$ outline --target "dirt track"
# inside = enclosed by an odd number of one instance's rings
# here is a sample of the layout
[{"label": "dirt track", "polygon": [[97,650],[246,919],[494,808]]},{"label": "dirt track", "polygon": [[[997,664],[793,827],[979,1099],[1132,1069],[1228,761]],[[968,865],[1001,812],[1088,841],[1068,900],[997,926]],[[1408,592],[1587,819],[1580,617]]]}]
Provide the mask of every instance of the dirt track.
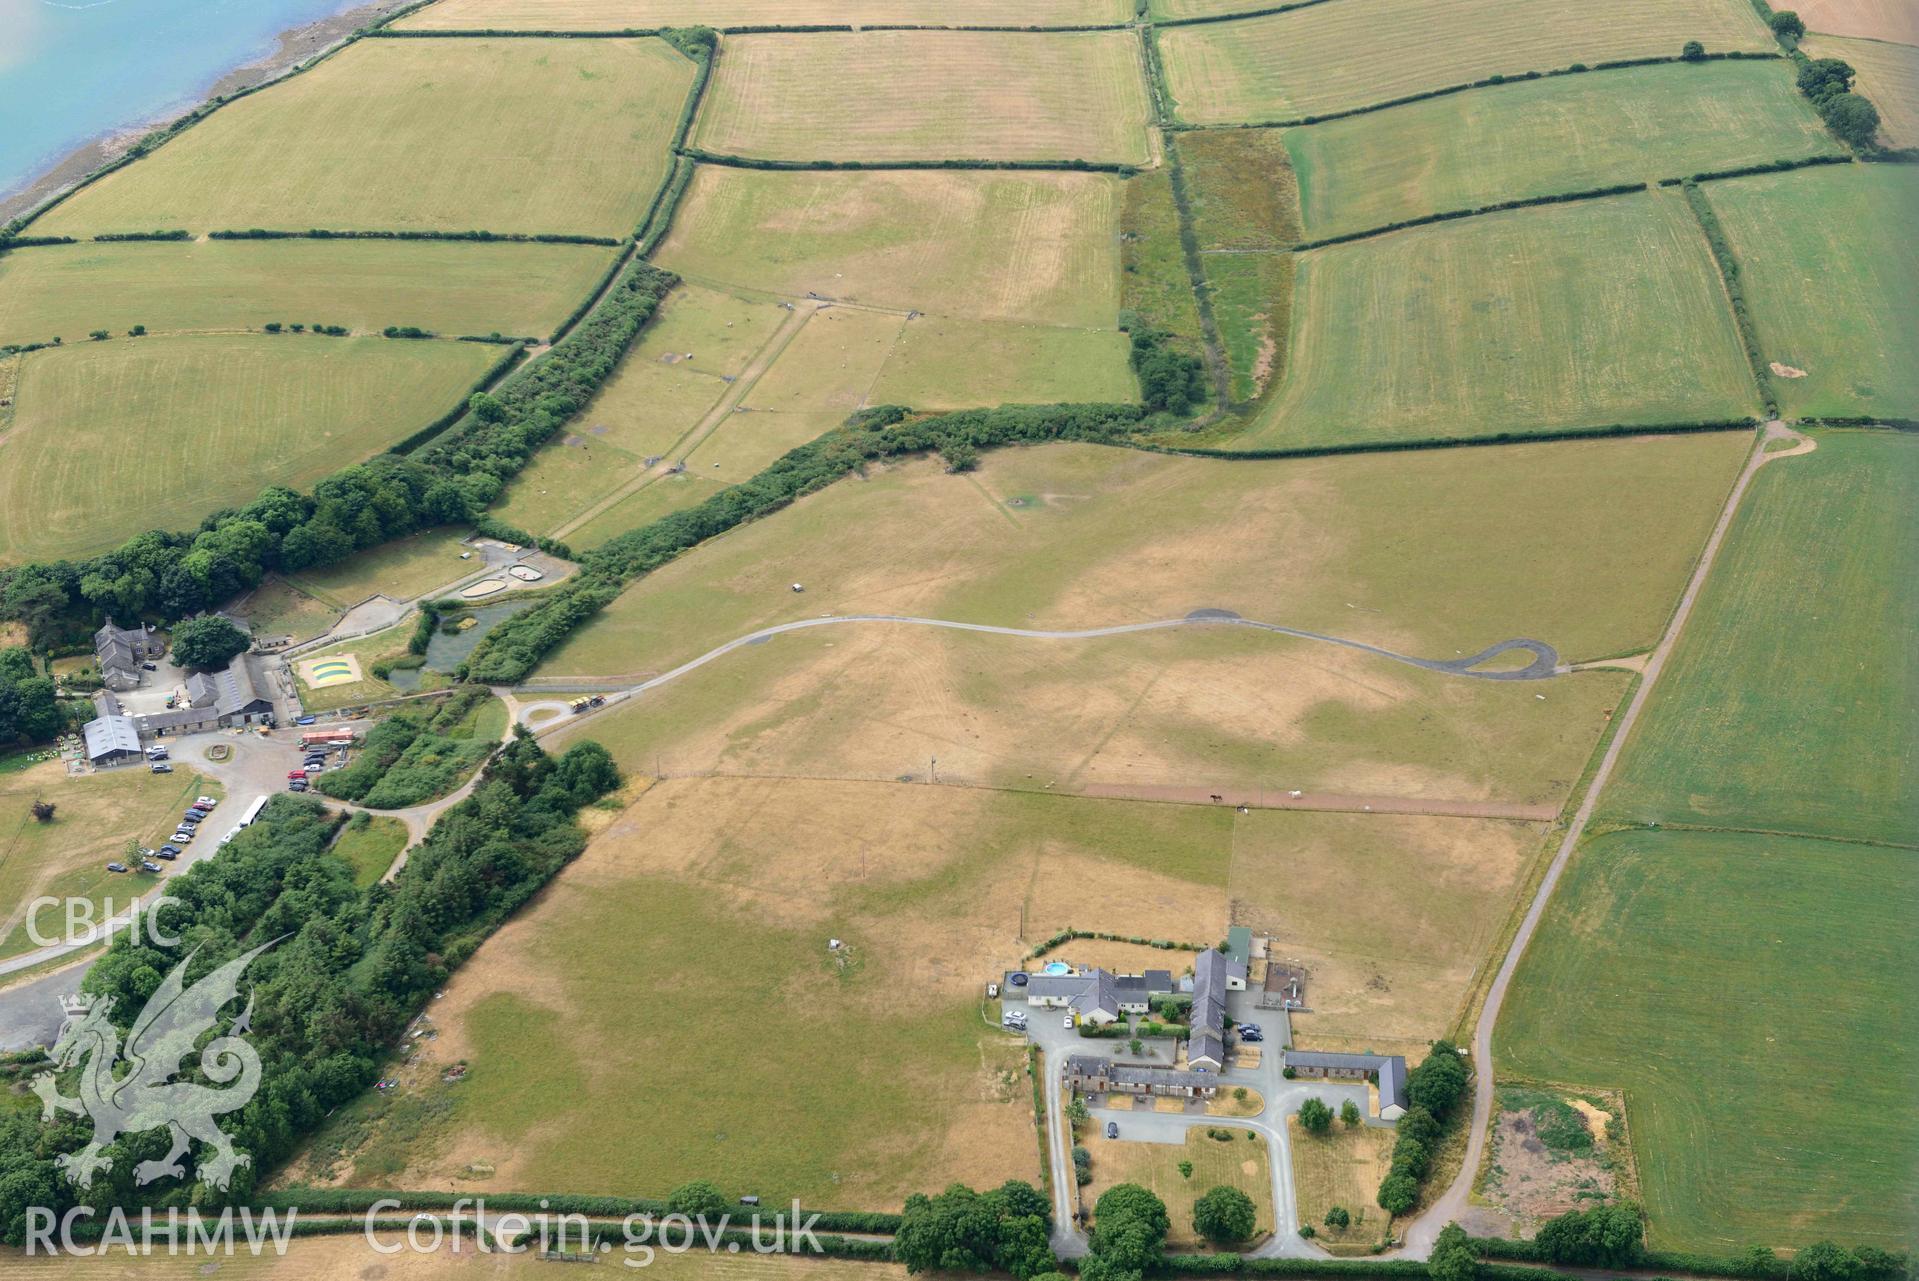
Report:
[{"label": "dirt track", "polygon": [[1559,814],[1557,805],[1419,798],[1413,797],[1223,788],[1216,792],[1204,786],[1092,784],[1083,787],[1052,790],[1089,797],[1189,804],[1214,804],[1243,808],[1391,814],[1551,822]]}]

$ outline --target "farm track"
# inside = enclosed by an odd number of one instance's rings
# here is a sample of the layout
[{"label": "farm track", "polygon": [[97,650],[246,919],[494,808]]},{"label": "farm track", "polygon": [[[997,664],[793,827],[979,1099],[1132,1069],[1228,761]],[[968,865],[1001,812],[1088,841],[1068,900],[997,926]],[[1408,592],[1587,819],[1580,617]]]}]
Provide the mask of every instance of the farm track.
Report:
[{"label": "farm track", "polygon": [[[720,427],[769,370],[819,307],[815,306],[796,306],[703,418],[670,448],[669,455],[677,454],[680,463]],[[620,502],[647,487],[663,475],[650,467],[554,530],[552,538],[562,540]]]},{"label": "farm track", "polygon": [[[1494,1104],[1496,1076],[1491,1040],[1510,982],[1545,913],[1553,893],[1581,839],[1637,721],[1681,635],[1754,475],[1767,463],[1813,451],[1817,444],[1775,420],[1766,424],[1727,499],[1660,640],[1645,660],[1644,674],[1632,696],[1526,912],[1487,993],[1474,1029],[1471,1051],[1474,1076],[1474,1094],[1466,1156],[1452,1183],[1407,1231],[1398,1257],[1427,1258],[1442,1227],[1464,1215],[1483,1156]],[[1795,447],[1770,453],[1765,451],[1774,441],[1797,438]]]},{"label": "farm track", "polygon": [[[1425,670],[1474,679],[1505,681],[1549,679],[1567,672],[1552,647],[1538,640],[1509,639],[1463,659],[1439,660],[1416,658],[1362,642],[1245,618],[1223,609],[1199,609],[1179,618],[1073,630],[1032,629],[907,616],[876,614],[830,615],[769,626],[724,643],[676,667],[613,693],[602,707],[584,715],[596,715],[705,666],[743,647],[764,643],[780,635],[816,628],[859,623],[877,623],[936,628],[1027,639],[1052,640],[1085,640],[1195,626],[1238,626],[1351,649]],[[1532,662],[1522,667],[1487,670],[1484,665],[1512,652],[1532,654]],[[528,720],[535,709],[566,705],[555,701],[523,705],[521,718]],[[543,733],[575,719],[550,722],[534,732]],[[605,687],[604,679],[583,682],[586,687]]]}]

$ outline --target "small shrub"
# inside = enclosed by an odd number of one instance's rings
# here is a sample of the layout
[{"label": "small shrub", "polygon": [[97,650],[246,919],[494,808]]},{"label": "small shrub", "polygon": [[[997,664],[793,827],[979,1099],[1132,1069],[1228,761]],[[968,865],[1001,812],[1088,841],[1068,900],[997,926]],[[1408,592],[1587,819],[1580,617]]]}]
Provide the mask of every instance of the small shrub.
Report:
[{"label": "small shrub", "polygon": [[1686,41],[1682,48],[1681,57],[1683,61],[1694,63],[1706,61],[1706,52],[1702,43],[1696,40]]}]

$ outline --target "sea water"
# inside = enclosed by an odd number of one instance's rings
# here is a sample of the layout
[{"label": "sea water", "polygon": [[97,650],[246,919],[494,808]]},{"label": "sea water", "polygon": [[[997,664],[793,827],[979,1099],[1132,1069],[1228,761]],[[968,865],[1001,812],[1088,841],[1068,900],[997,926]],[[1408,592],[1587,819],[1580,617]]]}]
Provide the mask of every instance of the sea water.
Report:
[{"label": "sea water", "polygon": [[0,198],[21,190],[77,148],[104,135],[178,113],[198,102],[226,73],[272,54],[281,33],[353,7],[351,0],[0,0]]}]

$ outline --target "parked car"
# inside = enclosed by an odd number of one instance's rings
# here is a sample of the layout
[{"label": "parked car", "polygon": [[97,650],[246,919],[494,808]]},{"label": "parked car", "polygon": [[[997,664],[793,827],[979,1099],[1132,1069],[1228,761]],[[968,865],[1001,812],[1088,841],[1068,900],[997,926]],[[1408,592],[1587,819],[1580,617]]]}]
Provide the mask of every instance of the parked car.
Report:
[{"label": "parked car", "polygon": [[162,870],[159,864],[149,860],[141,862],[140,871],[147,873],[158,873]]},{"label": "parked car", "polygon": [[172,861],[178,858],[179,851],[170,846],[166,846],[159,850],[154,852],[154,857],[167,861]]},{"label": "parked car", "polygon": [[288,772],[287,777],[290,780],[303,780],[306,778],[308,771],[304,769],[299,769]]},{"label": "parked car", "polygon": [[1109,1120],[1106,1124],[1104,1133],[1106,1138],[1110,1140],[1119,1138],[1119,1132],[1117,1123]]},{"label": "parked car", "polygon": [[195,800],[193,808],[204,811],[209,811],[217,807],[218,799],[213,797],[201,796]]},{"label": "parked car", "polygon": [[157,672],[158,668],[156,663],[151,662],[142,662],[142,669],[149,672]]},{"label": "parked car", "polygon": [[309,726],[317,722],[317,716],[311,715],[304,715],[297,718],[294,723],[297,726]]},{"label": "parked car", "polygon": [[164,761],[156,761],[150,764],[150,772],[160,774],[173,772],[173,767]]},{"label": "parked car", "polygon": [[125,865],[116,861],[117,862],[109,862],[106,866],[106,870],[115,873],[124,873],[129,870]]},{"label": "parked car", "polygon": [[295,792],[304,792],[308,790],[308,785],[304,779],[298,779],[288,783],[288,790]]},{"label": "parked car", "polygon": [[1063,1025],[1065,1029],[1070,1030],[1074,1028],[1074,1017],[1069,1013],[1064,1016]]},{"label": "parked car", "polygon": [[160,746],[155,746],[147,749],[145,754],[149,760],[164,760],[169,758],[169,751],[166,747]]},{"label": "parked car", "polygon": [[1263,1041],[1263,1031],[1256,1025],[1239,1025],[1236,1029],[1237,1035],[1241,1041],[1249,1043],[1258,1043]]},{"label": "parked car", "polygon": [[172,836],[172,840],[177,843],[187,843],[192,841],[197,834],[193,828],[181,827]]}]

